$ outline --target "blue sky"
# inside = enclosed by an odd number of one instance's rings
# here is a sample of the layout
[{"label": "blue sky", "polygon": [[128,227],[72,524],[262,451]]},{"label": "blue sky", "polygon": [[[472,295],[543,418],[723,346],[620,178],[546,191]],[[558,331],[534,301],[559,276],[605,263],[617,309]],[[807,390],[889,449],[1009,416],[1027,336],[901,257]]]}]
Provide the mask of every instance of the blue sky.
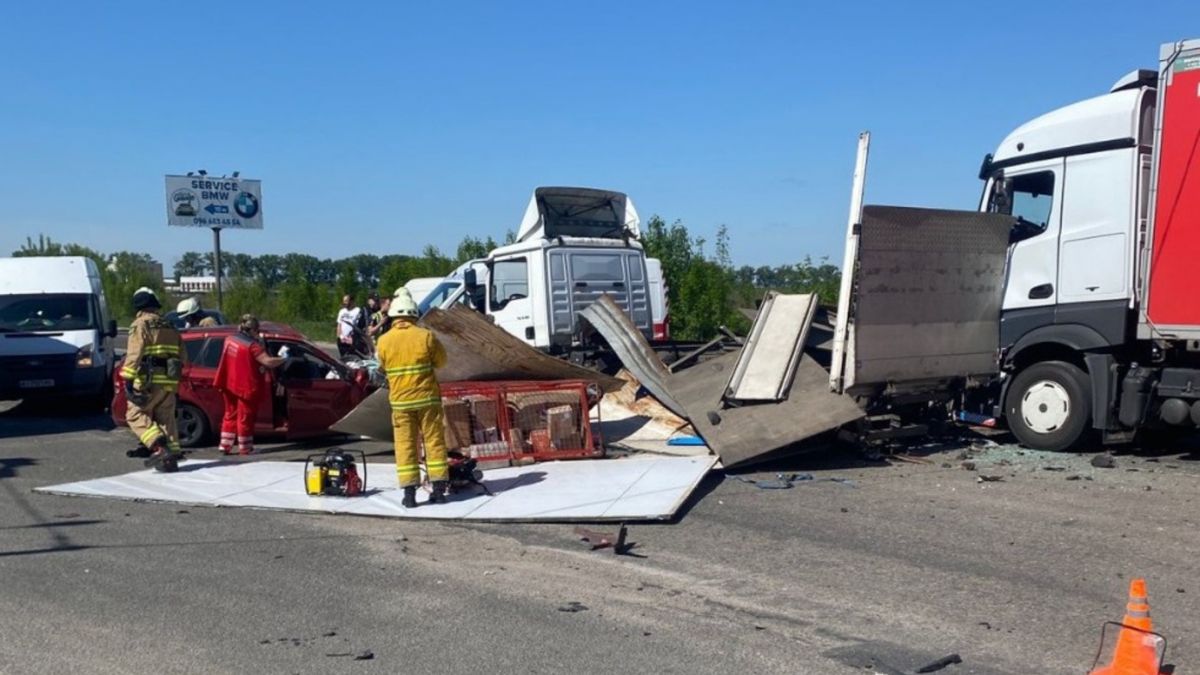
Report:
[{"label": "blue sky", "polygon": [[681,220],[704,237],[727,223],[736,264],[782,264],[808,255],[840,258],[856,136],[863,128],[873,131],[867,202],[972,208],[977,200],[979,159],[1016,125],[1060,105],[1101,93],[1134,67],[1154,67],[1160,43],[1200,35],[1200,3],[1156,1],[1153,13],[1115,2],[904,3],[688,2],[271,3],[85,2],[10,4],[0,23],[0,251],[7,253],[38,233],[107,250],[145,250],[170,266],[180,253],[212,246],[207,230],[166,227],[162,175],[200,168],[263,179],[265,230],[225,234],[225,249],[250,253],[302,251],[329,258],[359,253],[417,253],[428,242],[450,251],[465,234],[500,237],[519,220],[533,186],[580,185],[626,190],[644,214]]}]

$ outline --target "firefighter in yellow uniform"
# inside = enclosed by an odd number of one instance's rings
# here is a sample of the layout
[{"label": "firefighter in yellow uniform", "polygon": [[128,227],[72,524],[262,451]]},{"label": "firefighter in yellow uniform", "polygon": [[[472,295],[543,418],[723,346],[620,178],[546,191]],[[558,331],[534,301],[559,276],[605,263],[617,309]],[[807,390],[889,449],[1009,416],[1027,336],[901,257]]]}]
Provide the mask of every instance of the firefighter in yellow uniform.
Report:
[{"label": "firefighter in yellow uniform", "polygon": [[430,503],[444,503],[449,474],[444,431],[444,415],[439,385],[434,371],[446,363],[445,349],[431,332],[416,325],[418,309],[410,294],[401,288],[392,301],[387,315],[394,319],[392,327],[379,338],[377,349],[379,365],[388,378],[398,480],[404,491],[403,504],[405,508],[416,508],[416,488],[420,484],[419,441],[424,440],[426,470],[431,484]]},{"label": "firefighter in yellow uniform", "polygon": [[127,401],[126,421],[132,431],[150,452],[144,463],[166,473],[177,470],[180,450],[175,415],[177,389],[182,372],[184,355],[181,337],[171,324],[159,315],[161,305],[153,290],[143,287],[133,294],[133,303],[136,316],[130,327],[127,351],[121,373],[124,383]]}]

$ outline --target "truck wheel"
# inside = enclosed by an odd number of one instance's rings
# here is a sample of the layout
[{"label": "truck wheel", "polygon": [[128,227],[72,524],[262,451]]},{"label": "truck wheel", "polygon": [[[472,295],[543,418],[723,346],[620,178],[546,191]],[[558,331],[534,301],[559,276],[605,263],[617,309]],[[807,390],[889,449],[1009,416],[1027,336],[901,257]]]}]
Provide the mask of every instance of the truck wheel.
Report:
[{"label": "truck wheel", "polygon": [[1009,428],[1022,444],[1034,449],[1050,451],[1063,451],[1071,449],[1081,441],[1089,427],[1091,418],[1090,383],[1085,372],[1073,364],[1059,361],[1050,361],[1033,365],[1018,373],[1008,391],[1005,408]]},{"label": "truck wheel", "polygon": [[203,411],[193,405],[181,403],[176,410],[176,420],[180,446],[189,448],[200,446],[209,434],[209,422]]}]

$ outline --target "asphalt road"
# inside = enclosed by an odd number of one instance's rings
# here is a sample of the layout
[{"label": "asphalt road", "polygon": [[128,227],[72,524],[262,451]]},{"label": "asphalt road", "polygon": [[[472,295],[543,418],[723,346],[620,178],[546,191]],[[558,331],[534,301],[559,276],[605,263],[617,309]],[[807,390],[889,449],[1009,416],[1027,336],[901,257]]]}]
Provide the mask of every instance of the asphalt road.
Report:
[{"label": "asphalt road", "polygon": [[[1168,660],[1184,673],[1200,667],[1199,461],[1179,453],[1117,457],[1116,469],[1092,468],[1089,455],[1020,454],[1011,446],[925,448],[926,463],[867,464],[845,451],[799,460],[743,477],[766,478],[778,471],[810,472],[815,478],[787,490],[765,490],[729,476],[710,475],[676,523],[632,526],[638,558],[589,551],[576,541],[570,525],[470,526],[34,495],[34,487],[139,469],[122,454],[132,437],[98,417],[59,417],[18,408],[0,416],[0,673],[629,672],[696,673],[906,673],[952,652],[964,659],[941,674],[1078,674],[1090,667],[1104,621],[1120,619],[1130,577],[1146,576],[1155,626],[1169,639]],[[312,448],[283,446],[267,458],[296,458]],[[379,461],[388,460],[386,445],[360,444]]]}]

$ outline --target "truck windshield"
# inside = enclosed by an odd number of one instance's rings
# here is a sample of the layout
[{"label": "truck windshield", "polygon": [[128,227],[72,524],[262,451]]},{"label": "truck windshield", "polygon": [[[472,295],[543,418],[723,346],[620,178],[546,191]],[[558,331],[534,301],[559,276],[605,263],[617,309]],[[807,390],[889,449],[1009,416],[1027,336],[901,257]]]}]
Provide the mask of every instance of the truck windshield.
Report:
[{"label": "truck windshield", "polygon": [[56,331],[90,329],[96,328],[98,324],[93,311],[94,306],[89,295],[83,294],[32,294],[0,296],[0,332],[35,331]]},{"label": "truck windshield", "polygon": [[449,297],[458,289],[461,284],[459,281],[443,281],[437,286],[419,302],[418,307],[420,314],[423,315],[431,308],[440,308]]}]

